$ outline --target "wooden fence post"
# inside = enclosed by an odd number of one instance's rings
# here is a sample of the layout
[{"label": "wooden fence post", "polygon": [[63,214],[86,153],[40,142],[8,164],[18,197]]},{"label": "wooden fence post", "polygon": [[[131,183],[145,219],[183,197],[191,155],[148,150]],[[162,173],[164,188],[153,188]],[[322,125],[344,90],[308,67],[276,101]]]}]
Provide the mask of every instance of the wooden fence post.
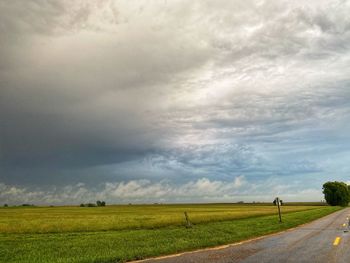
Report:
[{"label": "wooden fence post", "polygon": [[188,217],[188,216],[187,212],[184,212],[186,223],[186,228],[191,228],[192,226],[192,225]]}]

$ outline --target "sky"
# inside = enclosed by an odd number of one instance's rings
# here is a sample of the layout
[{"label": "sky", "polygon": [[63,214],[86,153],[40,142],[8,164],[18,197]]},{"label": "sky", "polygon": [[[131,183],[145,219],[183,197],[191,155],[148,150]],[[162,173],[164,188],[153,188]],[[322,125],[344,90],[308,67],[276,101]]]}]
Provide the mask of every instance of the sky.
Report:
[{"label": "sky", "polygon": [[331,180],[350,182],[350,1],[339,0],[279,1],[163,0],[88,1],[48,0],[0,0],[0,203],[67,204],[75,204],[103,199],[108,203],[154,203],[271,201],[277,196],[286,201],[318,201],[322,199],[322,183]]}]

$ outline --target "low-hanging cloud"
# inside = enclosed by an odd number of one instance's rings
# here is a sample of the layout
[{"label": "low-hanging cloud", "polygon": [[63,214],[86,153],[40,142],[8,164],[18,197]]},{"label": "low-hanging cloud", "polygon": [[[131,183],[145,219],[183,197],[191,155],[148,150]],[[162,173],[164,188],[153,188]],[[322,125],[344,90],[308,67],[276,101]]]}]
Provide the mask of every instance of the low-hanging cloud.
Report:
[{"label": "low-hanging cloud", "polygon": [[[132,180],[127,182],[123,182],[114,183],[108,182],[92,189],[87,187],[84,183],[80,183],[73,185],[67,185],[58,189],[57,188],[29,190],[30,189],[0,184],[0,200],[6,200],[11,204],[19,204],[23,203],[36,204],[77,204],[89,202],[93,203],[97,200],[108,200],[113,203],[148,203],[152,202],[160,203],[164,202],[168,203],[199,202],[228,202],[241,201],[242,198],[249,201],[272,201],[274,194],[282,194],[296,199],[296,195],[290,187],[273,181],[267,182],[265,190],[260,186],[247,181],[244,176],[236,176],[233,181],[228,182],[211,180],[207,178],[201,178],[195,181],[190,181],[184,184],[176,185],[172,185],[165,181],[154,183],[148,180]],[[321,198],[315,189],[305,189],[297,194],[311,201],[314,196],[310,197],[305,196],[305,193],[312,193]]]}]

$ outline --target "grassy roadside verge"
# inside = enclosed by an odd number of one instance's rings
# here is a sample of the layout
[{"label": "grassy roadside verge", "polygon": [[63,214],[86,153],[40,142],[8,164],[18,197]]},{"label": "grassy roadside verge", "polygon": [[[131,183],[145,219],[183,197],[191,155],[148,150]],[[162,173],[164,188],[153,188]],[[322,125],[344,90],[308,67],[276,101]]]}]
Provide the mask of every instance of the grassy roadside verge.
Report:
[{"label": "grassy roadside verge", "polygon": [[0,262],[55,262],[59,263],[68,262],[122,262],[127,260],[138,259],[154,256],[168,254],[240,241],[246,239],[280,231],[305,223],[324,216],[341,209],[337,207],[323,207],[318,209],[289,213],[283,216],[284,222],[279,224],[276,216],[266,216],[228,221],[199,224],[190,229],[182,227],[170,227],[154,229],[88,232],[54,233],[48,234],[0,234]]}]

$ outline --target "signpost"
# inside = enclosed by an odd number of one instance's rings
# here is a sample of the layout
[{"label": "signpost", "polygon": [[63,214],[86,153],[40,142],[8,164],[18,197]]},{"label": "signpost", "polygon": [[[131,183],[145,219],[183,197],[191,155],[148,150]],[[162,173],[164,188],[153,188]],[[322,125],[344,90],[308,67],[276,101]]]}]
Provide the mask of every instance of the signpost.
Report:
[{"label": "signpost", "polygon": [[281,214],[280,207],[280,200],[277,196],[275,200],[276,202],[278,207],[279,221],[281,224],[282,222]]}]

